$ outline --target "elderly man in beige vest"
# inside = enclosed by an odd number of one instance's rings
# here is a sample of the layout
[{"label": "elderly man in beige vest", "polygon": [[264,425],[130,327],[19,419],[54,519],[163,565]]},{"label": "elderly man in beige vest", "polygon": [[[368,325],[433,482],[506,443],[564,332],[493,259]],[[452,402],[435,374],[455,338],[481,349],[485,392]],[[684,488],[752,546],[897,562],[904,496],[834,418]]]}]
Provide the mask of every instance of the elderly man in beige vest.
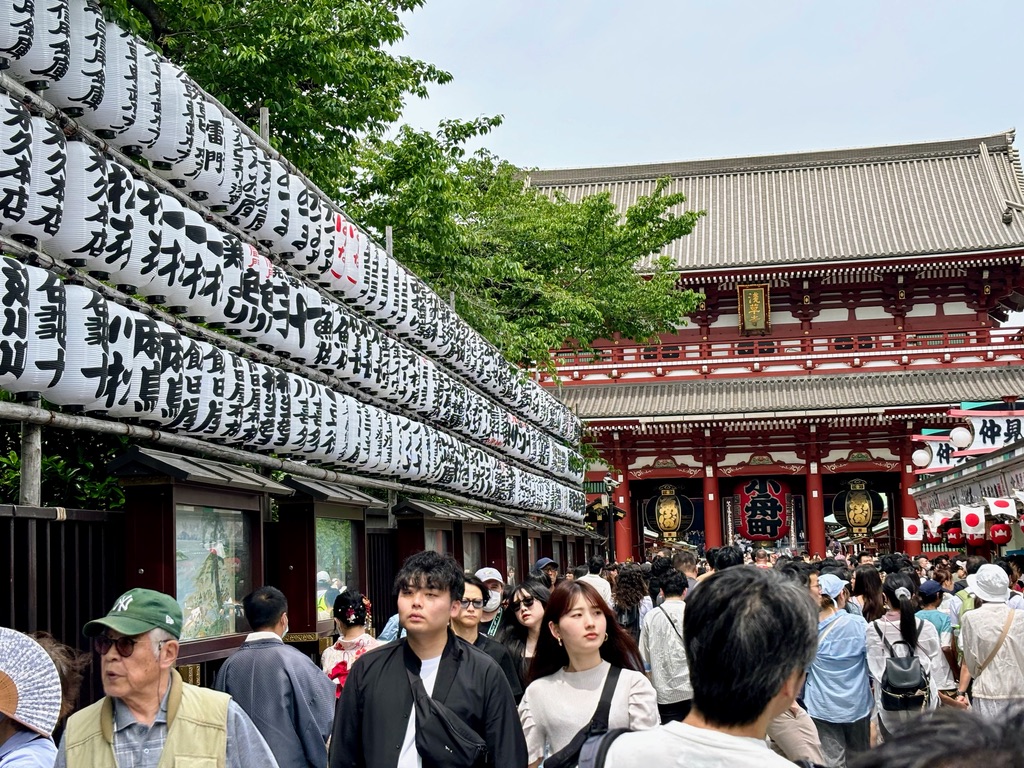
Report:
[{"label": "elderly man in beige vest", "polygon": [[244,711],[226,694],[186,684],[174,668],[178,655],[183,613],[175,599],[165,594],[146,589],[133,589],[120,596],[106,617],[85,624],[83,634],[94,639],[94,647],[100,658],[105,698],[69,718],[54,768],[152,768],[173,764],[177,758],[236,768],[278,768],[271,750]]}]

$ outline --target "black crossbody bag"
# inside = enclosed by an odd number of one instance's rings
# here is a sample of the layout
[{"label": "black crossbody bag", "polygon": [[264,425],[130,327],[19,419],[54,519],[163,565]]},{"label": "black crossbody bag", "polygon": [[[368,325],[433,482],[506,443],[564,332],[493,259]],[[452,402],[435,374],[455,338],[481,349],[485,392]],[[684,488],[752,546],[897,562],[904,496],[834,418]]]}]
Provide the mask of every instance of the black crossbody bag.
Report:
[{"label": "black crossbody bag", "polygon": [[585,726],[578,732],[567,746],[547,758],[544,762],[544,768],[572,768],[579,764],[582,751],[589,740],[593,737],[597,742],[608,730],[608,720],[611,703],[621,670],[618,666],[611,666],[605,681],[599,704],[589,724]]},{"label": "black crossbody bag", "polygon": [[483,738],[445,705],[428,695],[420,677],[406,668],[414,700],[415,732],[415,743],[417,751],[421,756],[424,768],[479,768],[487,763],[487,745]]}]

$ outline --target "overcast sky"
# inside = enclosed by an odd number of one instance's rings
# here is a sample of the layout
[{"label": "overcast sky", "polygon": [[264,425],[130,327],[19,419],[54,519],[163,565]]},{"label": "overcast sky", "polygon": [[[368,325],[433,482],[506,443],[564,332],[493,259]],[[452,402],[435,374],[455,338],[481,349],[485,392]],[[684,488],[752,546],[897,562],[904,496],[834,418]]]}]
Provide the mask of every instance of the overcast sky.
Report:
[{"label": "overcast sky", "polygon": [[1024,1],[889,0],[885,1],[646,0],[427,0],[426,6],[403,17],[409,35],[397,49],[452,72],[454,82],[409,105],[404,119],[416,127],[433,129],[442,118],[503,114],[506,123],[482,142],[502,157],[522,166],[546,168],[644,163],[897,143],[985,135],[1021,126]]}]

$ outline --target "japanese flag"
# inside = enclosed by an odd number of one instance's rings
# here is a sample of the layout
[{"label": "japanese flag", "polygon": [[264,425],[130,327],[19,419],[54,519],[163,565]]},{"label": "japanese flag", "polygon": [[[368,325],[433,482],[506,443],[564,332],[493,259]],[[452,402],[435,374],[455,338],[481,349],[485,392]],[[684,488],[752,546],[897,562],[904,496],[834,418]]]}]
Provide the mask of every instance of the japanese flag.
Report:
[{"label": "japanese flag", "polygon": [[1024,504],[1024,490],[1014,490],[1013,492],[1016,498]]},{"label": "japanese flag", "polygon": [[947,510],[937,510],[928,515],[922,516],[922,520],[926,523],[928,531],[933,535],[939,534],[939,527],[951,518]]},{"label": "japanese flag", "polygon": [[976,506],[960,505],[961,525],[964,535],[985,535],[985,522],[984,507],[980,506]]},{"label": "japanese flag", "polygon": [[985,497],[984,499],[988,506],[989,511],[991,515],[1005,515],[1017,518],[1017,504],[1015,499],[1002,497],[996,498]]},{"label": "japanese flag", "polygon": [[904,539],[908,541],[919,541],[923,540],[924,526],[920,519],[910,518],[903,518],[904,530]]}]

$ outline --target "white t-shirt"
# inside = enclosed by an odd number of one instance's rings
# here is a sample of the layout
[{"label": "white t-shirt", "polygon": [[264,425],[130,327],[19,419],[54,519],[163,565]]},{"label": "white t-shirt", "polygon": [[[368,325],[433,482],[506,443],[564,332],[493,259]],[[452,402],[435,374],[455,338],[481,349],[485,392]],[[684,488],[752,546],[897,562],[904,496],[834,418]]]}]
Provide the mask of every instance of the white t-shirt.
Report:
[{"label": "white t-shirt", "polygon": [[[407,728],[396,768],[422,768],[422,758],[416,749],[415,740],[415,704],[414,704],[408,720]],[[428,695],[432,695],[441,656],[421,661],[420,677]]]},{"label": "white t-shirt", "polygon": [[650,766],[688,768],[791,768],[794,764],[770,750],[764,740],[736,736],[679,722],[671,722],[652,730],[623,734],[611,744],[604,764],[606,768],[650,768]]}]

